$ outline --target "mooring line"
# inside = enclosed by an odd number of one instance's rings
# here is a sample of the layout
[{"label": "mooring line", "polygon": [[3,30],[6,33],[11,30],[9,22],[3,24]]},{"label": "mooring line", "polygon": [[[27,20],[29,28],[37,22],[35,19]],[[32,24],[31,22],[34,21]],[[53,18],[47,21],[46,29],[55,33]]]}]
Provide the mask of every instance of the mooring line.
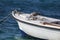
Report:
[{"label": "mooring line", "polygon": [[7,15],[7,16],[2,19],[0,19],[0,24],[4,22],[5,20],[6,22],[6,20],[11,14],[11,13]]}]

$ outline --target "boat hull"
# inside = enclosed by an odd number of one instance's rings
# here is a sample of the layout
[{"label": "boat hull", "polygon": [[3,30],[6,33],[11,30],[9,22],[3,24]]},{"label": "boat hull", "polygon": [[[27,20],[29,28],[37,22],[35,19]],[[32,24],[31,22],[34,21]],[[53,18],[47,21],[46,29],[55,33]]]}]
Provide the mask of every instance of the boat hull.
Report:
[{"label": "boat hull", "polygon": [[27,34],[33,36],[34,37],[46,39],[53,40],[60,40],[60,31],[53,30],[40,27],[38,27],[28,24],[22,22],[17,20],[17,22],[19,26],[19,28]]}]

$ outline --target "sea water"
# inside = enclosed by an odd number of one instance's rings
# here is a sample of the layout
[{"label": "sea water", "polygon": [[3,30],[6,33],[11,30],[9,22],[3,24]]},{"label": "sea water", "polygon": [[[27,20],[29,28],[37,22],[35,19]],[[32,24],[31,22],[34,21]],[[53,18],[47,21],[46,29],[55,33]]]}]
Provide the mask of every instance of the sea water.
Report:
[{"label": "sea water", "polygon": [[[41,15],[50,17],[60,19],[60,0],[0,0],[0,20],[5,18],[8,14],[10,14],[12,10],[17,9],[19,11],[21,11],[27,13],[36,12],[40,12]],[[25,33],[19,29],[18,25],[14,18],[10,15],[10,16],[6,18],[8,19],[6,19],[2,22],[0,22],[0,40],[45,40],[41,38],[41,39],[33,37],[30,36]],[[37,33],[37,35],[38,35],[38,34]]]}]

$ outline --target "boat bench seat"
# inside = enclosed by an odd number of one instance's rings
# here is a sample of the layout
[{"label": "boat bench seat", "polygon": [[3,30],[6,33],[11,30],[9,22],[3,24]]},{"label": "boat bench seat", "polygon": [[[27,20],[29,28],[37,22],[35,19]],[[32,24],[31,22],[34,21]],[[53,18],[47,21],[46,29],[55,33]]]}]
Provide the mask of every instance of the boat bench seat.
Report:
[{"label": "boat bench seat", "polygon": [[60,24],[60,21],[53,21],[55,22],[51,22],[51,23]]},{"label": "boat bench seat", "polygon": [[54,22],[49,23],[47,22],[43,22],[44,25],[49,25],[56,26],[60,27],[60,24],[59,26],[60,22],[59,24],[57,23],[52,23]]}]

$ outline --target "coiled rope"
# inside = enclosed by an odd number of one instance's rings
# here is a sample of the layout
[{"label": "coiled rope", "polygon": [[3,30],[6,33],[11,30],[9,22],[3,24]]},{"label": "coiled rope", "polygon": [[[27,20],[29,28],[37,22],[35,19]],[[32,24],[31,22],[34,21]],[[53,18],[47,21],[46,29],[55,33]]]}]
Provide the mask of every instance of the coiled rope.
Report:
[{"label": "coiled rope", "polygon": [[12,13],[9,14],[5,17],[2,19],[0,19],[0,24],[6,21],[6,20],[11,14]]}]

